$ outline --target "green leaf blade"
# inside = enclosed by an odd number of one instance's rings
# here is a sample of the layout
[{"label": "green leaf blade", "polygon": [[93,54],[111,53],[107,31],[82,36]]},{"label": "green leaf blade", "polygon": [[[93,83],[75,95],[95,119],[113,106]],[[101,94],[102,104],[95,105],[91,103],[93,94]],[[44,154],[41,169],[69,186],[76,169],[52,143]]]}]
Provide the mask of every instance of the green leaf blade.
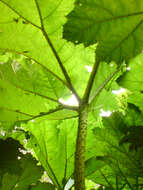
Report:
[{"label": "green leaf blade", "polygon": [[121,63],[123,60],[127,60],[141,52],[143,45],[142,31],[143,29],[143,3],[140,1],[133,1],[131,0],[127,2],[110,0],[111,1],[105,1],[103,2],[99,0],[93,0],[95,1],[87,0],[89,1],[78,0],[75,5],[75,9],[68,15],[68,21],[65,26],[64,31],[64,37],[69,40],[75,42],[79,43],[83,43],[87,46],[98,42],[97,51],[96,49],[97,56],[97,60],[109,62],[113,60],[117,62],[117,63]]}]

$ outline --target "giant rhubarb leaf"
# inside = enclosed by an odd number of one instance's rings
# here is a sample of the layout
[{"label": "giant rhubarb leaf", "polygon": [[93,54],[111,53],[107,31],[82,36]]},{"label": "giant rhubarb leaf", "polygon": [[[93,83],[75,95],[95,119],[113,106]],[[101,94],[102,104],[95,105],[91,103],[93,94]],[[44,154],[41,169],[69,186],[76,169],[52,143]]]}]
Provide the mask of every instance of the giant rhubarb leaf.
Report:
[{"label": "giant rhubarb leaf", "polygon": [[97,51],[96,50],[97,55],[97,59],[101,61],[105,61],[109,62],[109,61],[113,60],[119,63],[125,59],[127,60],[132,57],[140,53],[143,47],[143,37],[142,33],[143,27],[143,2],[139,0],[134,1],[132,0],[125,1],[119,0],[118,1],[114,0],[103,0],[105,1],[97,0],[77,0],[75,4],[75,8],[68,16],[68,21],[65,26],[64,33],[65,38],[76,43],[83,43],[87,46],[98,42]]},{"label": "giant rhubarb leaf", "polygon": [[[0,64],[0,95],[1,99],[0,104],[0,113],[1,127],[7,130],[15,125],[18,125],[18,122],[26,122],[33,119],[37,117],[41,117],[47,114],[47,119],[63,119],[63,118],[75,115],[76,113],[67,110],[66,113],[61,106],[59,107],[60,102],[59,101],[60,97],[69,95],[70,93],[60,81],[60,80],[56,79],[48,72],[37,65],[33,61],[33,63],[23,56],[14,60],[8,59],[7,63]],[[59,112],[61,113],[56,116],[54,113]]]},{"label": "giant rhubarb leaf", "polygon": [[[1,62],[0,69],[0,94],[1,100],[0,105],[1,119],[1,127],[11,127],[18,124],[16,122],[31,120],[37,117],[50,114],[58,111],[58,117],[52,115],[52,119],[64,119],[76,115],[73,111],[64,110],[59,106],[61,98],[65,99],[74,94],[78,100],[83,93],[89,76],[86,65],[94,63],[95,50],[95,46],[93,46],[86,48],[82,45],[75,46],[75,45],[62,39],[62,26],[66,21],[65,16],[73,9],[73,0],[67,1],[63,1],[57,0],[51,3],[51,0],[39,1],[41,0],[19,2],[18,0],[13,1],[5,0],[0,0],[0,15],[1,19],[0,24],[0,51],[6,51],[24,55],[26,64],[22,59],[15,59],[12,63],[6,59],[5,63]],[[60,113],[61,108],[64,112]]]},{"label": "giant rhubarb leaf", "polygon": [[[22,143],[26,141],[27,143],[26,148],[30,149],[34,152],[34,156],[39,160],[43,167],[47,172],[48,175],[57,188],[64,188],[70,178],[73,178],[74,166],[74,156],[76,139],[77,127],[77,119],[72,119],[68,120],[64,120],[54,121],[45,119],[44,121],[38,118],[36,120],[30,121],[25,125],[23,123],[22,127],[25,129],[21,131],[21,128],[17,128],[12,135],[12,137],[18,139]],[[95,142],[96,143],[92,129],[93,129],[91,122],[87,131],[86,157],[86,175],[88,176],[90,173],[105,165],[99,161],[93,166],[95,159],[93,159],[95,152],[100,154],[101,151],[95,146]],[[24,130],[27,131],[27,135],[23,134]]]},{"label": "giant rhubarb leaf", "polygon": [[[79,87],[80,83],[79,93],[83,92],[84,87],[89,75],[84,66],[88,63],[94,63],[94,51],[95,47],[89,47],[85,49],[83,45],[75,46],[71,43],[67,43],[66,40],[62,40],[62,26],[65,22],[65,16],[72,10],[73,4],[73,0],[68,1],[64,0],[64,1],[57,0],[51,3],[51,0],[41,2],[40,0],[19,2],[18,0],[14,1],[4,0],[0,0],[0,8],[1,12],[0,15],[1,19],[0,26],[0,39],[1,43],[0,48],[2,50],[10,51],[18,53],[23,54],[32,60],[35,60],[37,65],[44,68],[48,72],[57,80],[57,74],[60,80],[64,85],[69,87],[71,91],[73,91],[71,83],[75,83],[75,87]],[[72,78],[70,82],[69,76]],[[78,75],[78,81],[76,80]]]}]

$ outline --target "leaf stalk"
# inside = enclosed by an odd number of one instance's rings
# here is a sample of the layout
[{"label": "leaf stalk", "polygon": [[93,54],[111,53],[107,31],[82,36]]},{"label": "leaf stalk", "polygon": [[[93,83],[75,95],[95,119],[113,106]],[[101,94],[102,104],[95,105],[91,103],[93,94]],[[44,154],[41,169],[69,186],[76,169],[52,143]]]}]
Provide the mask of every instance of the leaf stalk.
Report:
[{"label": "leaf stalk", "polygon": [[93,67],[93,69],[89,78],[87,86],[83,97],[84,102],[88,103],[89,98],[90,94],[93,84],[95,78],[98,68],[100,62],[99,61],[95,61],[95,63]]},{"label": "leaf stalk", "polygon": [[75,161],[74,177],[75,181],[75,190],[85,190],[85,155],[86,137],[87,120],[88,112],[88,105],[86,104],[82,104],[84,105],[80,105],[79,110],[79,115],[78,128],[76,144]]}]

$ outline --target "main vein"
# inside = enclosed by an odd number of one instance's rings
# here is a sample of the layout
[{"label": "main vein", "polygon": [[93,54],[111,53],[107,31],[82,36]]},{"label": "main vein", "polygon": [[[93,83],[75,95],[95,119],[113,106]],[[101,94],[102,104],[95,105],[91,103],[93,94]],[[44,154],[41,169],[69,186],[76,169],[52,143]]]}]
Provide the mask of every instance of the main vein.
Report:
[{"label": "main vein", "polygon": [[46,31],[44,26],[42,17],[39,5],[37,1],[38,0],[35,0],[36,8],[37,6],[37,11],[38,11],[41,24],[41,29],[43,34],[51,49],[58,63],[65,78],[67,82],[69,88],[76,97],[79,102],[80,102],[80,98],[73,86],[71,82],[71,80],[61,60],[61,59],[56,51],[56,50],[51,41]]}]

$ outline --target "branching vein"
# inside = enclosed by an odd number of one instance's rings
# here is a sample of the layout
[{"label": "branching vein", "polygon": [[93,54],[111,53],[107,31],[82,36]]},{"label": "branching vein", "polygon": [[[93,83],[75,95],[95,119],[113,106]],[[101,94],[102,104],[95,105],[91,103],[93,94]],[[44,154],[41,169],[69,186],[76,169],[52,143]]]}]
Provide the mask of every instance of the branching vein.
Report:
[{"label": "branching vein", "polygon": [[41,29],[43,34],[51,49],[59,65],[66,80],[69,88],[76,97],[79,102],[80,102],[80,97],[78,95],[71,82],[71,80],[61,60],[57,52],[50,39],[45,30],[42,17],[39,5],[37,1],[38,0],[35,0],[36,8],[37,6],[37,11],[38,11],[41,23]]}]

